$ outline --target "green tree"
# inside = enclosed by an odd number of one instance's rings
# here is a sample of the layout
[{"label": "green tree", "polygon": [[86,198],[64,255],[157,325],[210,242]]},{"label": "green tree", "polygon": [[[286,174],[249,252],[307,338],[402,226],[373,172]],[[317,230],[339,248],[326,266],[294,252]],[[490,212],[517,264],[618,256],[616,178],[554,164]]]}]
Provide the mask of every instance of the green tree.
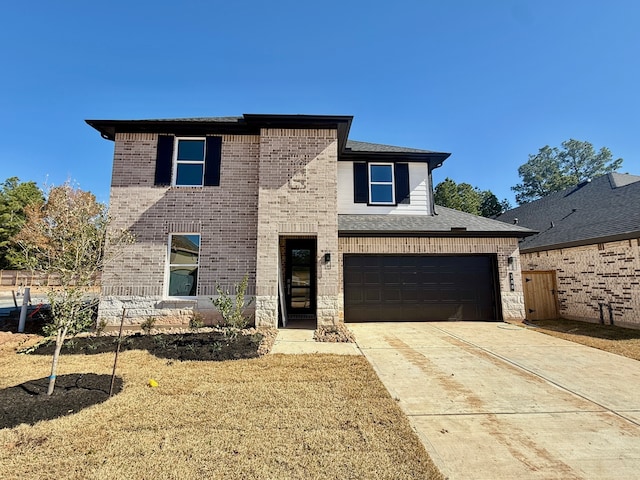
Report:
[{"label": "green tree", "polygon": [[43,201],[43,193],[33,181],[21,182],[18,177],[11,177],[0,185],[0,269],[12,269],[18,267],[17,256],[17,246],[10,240],[21,230],[26,218],[25,208],[29,205]]},{"label": "green tree", "polygon": [[481,193],[480,215],[489,218],[494,217],[512,208],[507,199],[500,201],[498,199],[491,191],[487,190],[482,192]]},{"label": "green tree", "polygon": [[572,139],[561,143],[561,148],[547,146],[541,147],[536,155],[529,155],[528,161],[517,169],[522,182],[511,188],[516,192],[516,201],[520,204],[529,202],[579,183],[616,170],[622,166],[623,158],[613,159],[611,151],[603,146],[597,153],[591,143]]},{"label": "green tree", "polygon": [[487,217],[491,217],[497,215],[510,208],[509,202],[505,199],[501,203],[490,190],[483,191],[467,183],[462,183],[458,184],[450,178],[446,178],[445,180],[437,185],[434,192],[435,204],[477,215]]},{"label": "green tree", "polygon": [[106,263],[115,259],[121,251],[121,247],[132,242],[132,236],[126,231],[112,231],[108,229],[109,220],[106,206],[98,202],[93,194],[67,184],[50,188],[44,201],[26,206],[26,222],[14,239],[21,248],[21,263],[24,267],[54,275],[60,279],[60,288],[52,287],[48,293],[52,316],[52,321],[48,328],[48,333],[56,338],[56,347],[53,357],[48,391],[49,395],[53,393],[60,350],[66,337],[88,328],[92,321],[93,306],[88,294],[95,285],[97,275]]}]

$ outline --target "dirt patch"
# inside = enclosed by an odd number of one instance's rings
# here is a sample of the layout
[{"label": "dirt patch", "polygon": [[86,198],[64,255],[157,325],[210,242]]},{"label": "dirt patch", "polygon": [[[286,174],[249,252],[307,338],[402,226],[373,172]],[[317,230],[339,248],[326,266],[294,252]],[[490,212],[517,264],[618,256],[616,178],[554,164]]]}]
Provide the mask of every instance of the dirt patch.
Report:
[{"label": "dirt patch", "polygon": [[[57,377],[54,391],[52,395],[46,395],[49,381],[48,377],[28,381],[18,385],[0,390],[0,428],[11,428],[24,423],[32,425],[41,420],[49,420],[72,414],[90,406],[103,402],[108,399],[111,383],[111,376],[90,373],[84,374],[76,373]],[[123,383],[121,378],[115,377],[113,393],[120,393]]]},{"label": "dirt patch", "polygon": [[523,326],[528,327],[533,327],[539,332],[613,353],[640,361],[640,330],[631,329],[608,325],[604,325],[563,319],[555,320],[545,320],[527,321]]},{"label": "dirt patch", "polygon": [[[254,330],[250,331],[243,331],[232,329],[223,329],[200,333],[162,333],[151,335],[137,333],[123,337],[120,341],[120,351],[137,350],[145,350],[157,357],[176,360],[188,360],[219,361],[254,358],[260,355],[259,351],[264,335]],[[76,354],[90,355],[115,352],[118,342],[118,337],[110,335],[83,336],[66,339],[61,351],[61,355]],[[24,353],[40,355],[52,355],[55,349],[55,341],[46,341],[28,349]]]}]

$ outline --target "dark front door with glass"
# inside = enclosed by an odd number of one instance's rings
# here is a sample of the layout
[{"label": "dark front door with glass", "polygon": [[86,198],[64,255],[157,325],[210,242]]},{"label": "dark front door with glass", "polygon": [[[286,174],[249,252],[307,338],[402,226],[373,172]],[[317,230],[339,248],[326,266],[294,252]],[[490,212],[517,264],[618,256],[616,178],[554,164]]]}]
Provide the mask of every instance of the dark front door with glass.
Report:
[{"label": "dark front door with glass", "polygon": [[315,302],[316,292],[316,243],[315,239],[297,239],[286,241],[286,265],[285,294],[287,310],[287,315],[306,314],[315,314],[316,306]]}]

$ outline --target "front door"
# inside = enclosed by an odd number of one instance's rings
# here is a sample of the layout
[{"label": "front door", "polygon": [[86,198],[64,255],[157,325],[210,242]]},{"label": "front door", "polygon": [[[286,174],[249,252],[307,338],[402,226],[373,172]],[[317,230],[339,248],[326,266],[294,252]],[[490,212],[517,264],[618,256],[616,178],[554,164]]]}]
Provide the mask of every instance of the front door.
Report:
[{"label": "front door", "polygon": [[316,239],[292,239],[286,241],[286,263],[285,294],[287,313],[289,317],[297,315],[315,315],[316,307],[316,280]]}]

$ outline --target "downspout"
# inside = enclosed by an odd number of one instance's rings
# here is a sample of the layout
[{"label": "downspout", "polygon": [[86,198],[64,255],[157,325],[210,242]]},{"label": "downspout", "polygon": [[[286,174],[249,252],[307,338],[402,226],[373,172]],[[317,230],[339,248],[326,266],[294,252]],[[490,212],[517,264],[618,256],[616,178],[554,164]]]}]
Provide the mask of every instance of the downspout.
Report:
[{"label": "downspout", "polygon": [[434,167],[433,168],[430,160],[428,163],[428,187],[429,197],[431,212],[428,212],[432,215],[437,215],[435,206],[434,193],[433,185],[432,172],[434,169],[439,167],[442,163],[439,164]]}]

